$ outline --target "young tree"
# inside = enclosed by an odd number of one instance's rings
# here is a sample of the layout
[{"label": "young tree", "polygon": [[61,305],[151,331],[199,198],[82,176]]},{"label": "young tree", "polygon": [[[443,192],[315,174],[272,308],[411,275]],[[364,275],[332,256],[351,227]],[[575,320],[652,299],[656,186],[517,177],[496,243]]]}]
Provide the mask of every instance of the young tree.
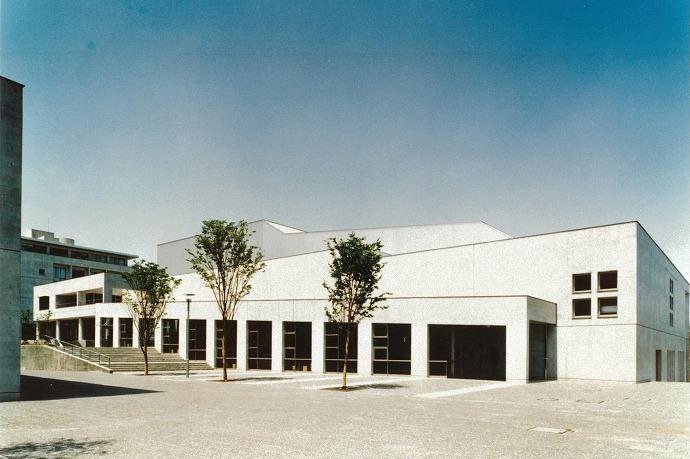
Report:
[{"label": "young tree", "polygon": [[352,325],[357,324],[363,319],[373,317],[373,312],[378,309],[384,309],[388,306],[382,304],[389,292],[377,293],[378,287],[383,266],[381,253],[382,245],[379,240],[372,243],[365,243],[363,238],[351,233],[347,239],[329,239],[327,245],[332,259],[330,265],[330,275],[333,280],[333,286],[323,283],[323,287],[327,290],[330,306],[325,308],[325,313],[329,322],[338,323],[345,327],[346,334],[342,389],[347,390],[347,372],[350,338]]},{"label": "young tree", "polygon": [[226,344],[228,333],[228,321],[233,320],[239,303],[251,290],[251,278],[258,272],[264,269],[263,256],[258,247],[249,244],[249,238],[253,232],[249,230],[247,223],[243,220],[237,223],[218,220],[207,220],[202,223],[201,233],[196,236],[193,250],[187,251],[191,257],[188,261],[207,287],[211,289],[221,315],[223,333],[222,342],[223,382],[227,381]]},{"label": "young tree", "polygon": [[155,263],[138,260],[133,264],[130,272],[122,273],[122,276],[129,285],[131,290],[127,290],[123,296],[123,302],[127,304],[135,326],[139,335],[139,345],[144,357],[144,367],[145,375],[148,375],[148,343],[165,312],[167,304],[174,300],[173,291],[182,281],[171,277],[164,268]]}]

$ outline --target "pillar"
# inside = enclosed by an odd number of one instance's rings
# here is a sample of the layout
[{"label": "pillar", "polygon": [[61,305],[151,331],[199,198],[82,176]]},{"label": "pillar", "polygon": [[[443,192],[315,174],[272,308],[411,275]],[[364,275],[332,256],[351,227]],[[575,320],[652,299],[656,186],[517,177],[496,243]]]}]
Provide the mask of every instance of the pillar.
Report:
[{"label": "pillar", "polygon": [[324,354],[325,344],[324,342],[325,338],[324,336],[325,332],[323,320],[312,322],[312,373],[324,373]]},{"label": "pillar", "polygon": [[113,347],[120,347],[120,328],[119,317],[113,317]]},{"label": "pillar", "polygon": [[417,376],[428,376],[428,324],[414,322],[411,326],[411,374]]},{"label": "pillar", "polygon": [[271,370],[279,372],[283,371],[283,337],[282,320],[274,320],[271,322],[272,326],[272,331],[271,342],[272,346],[271,355]]},{"label": "pillar", "polygon": [[358,374],[363,375],[372,375],[372,324],[371,320],[361,321],[357,328],[358,342],[358,351],[357,360]]},{"label": "pillar", "polygon": [[61,335],[60,331],[61,327],[61,323],[60,319],[55,321],[56,325],[55,337],[58,341],[59,340],[61,339]]},{"label": "pillar", "polygon": [[237,319],[237,368],[240,370],[247,370],[247,324],[246,320],[241,320]]},{"label": "pillar", "polygon": [[212,318],[206,320],[206,361],[209,366],[215,366],[215,360],[216,344],[215,340],[216,334],[216,324],[214,319]]},{"label": "pillar", "polygon": [[94,319],[94,341],[95,339],[94,346],[97,347],[101,347],[101,320],[99,316],[95,316]]}]

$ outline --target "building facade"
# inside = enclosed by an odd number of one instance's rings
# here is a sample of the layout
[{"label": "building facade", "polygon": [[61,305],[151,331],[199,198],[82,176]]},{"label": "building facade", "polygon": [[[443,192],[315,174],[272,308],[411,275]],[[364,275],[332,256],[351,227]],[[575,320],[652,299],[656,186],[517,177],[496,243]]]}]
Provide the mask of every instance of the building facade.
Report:
[{"label": "building facade", "polygon": [[[516,381],[555,379],[631,381],[685,381],[689,293],[688,282],[637,221],[617,224],[515,238],[483,223],[356,230],[351,231],[370,240],[382,239],[385,253],[381,289],[392,293],[386,308],[356,327],[350,353],[352,371],[362,374],[399,374]],[[329,257],[324,241],[331,237],[345,237],[350,231],[308,233],[264,220],[251,224],[269,230],[254,236],[254,242],[267,252],[266,270],[256,275],[251,293],[242,304],[228,331],[228,363],[231,368],[285,371],[340,372],[344,356],[344,329],[325,322],[326,295],[321,283],[328,280]],[[171,268],[182,281],[156,333],[155,346],[160,352],[176,352],[186,356],[188,342],[190,358],[220,366],[220,317],[211,292],[185,264],[187,239],[159,245],[159,263]],[[83,320],[92,321],[95,346],[137,346],[136,328],[123,304],[108,302],[107,295],[116,295],[126,286],[107,285],[107,279],[93,277],[35,287],[34,310],[37,315],[41,307],[53,310],[58,329],[84,329]],[[60,306],[65,296],[80,298],[94,290],[103,292],[103,303]],[[189,331],[187,336],[185,294],[194,293]]]},{"label": "building facade", "polygon": [[20,364],[20,247],[22,160],[23,100],[23,85],[0,76],[0,261],[0,401],[18,400],[20,391],[20,382],[19,378]]}]

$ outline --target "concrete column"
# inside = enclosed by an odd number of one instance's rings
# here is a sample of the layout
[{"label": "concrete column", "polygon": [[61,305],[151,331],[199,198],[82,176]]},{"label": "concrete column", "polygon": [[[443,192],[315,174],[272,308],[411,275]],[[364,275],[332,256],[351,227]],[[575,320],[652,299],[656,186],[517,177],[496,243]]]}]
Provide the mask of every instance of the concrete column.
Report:
[{"label": "concrete column", "polygon": [[162,353],[163,352],[162,345],[163,345],[162,338],[162,318],[158,323],[154,331],[154,347],[157,351]]},{"label": "concrete column", "polygon": [[411,374],[417,376],[428,376],[428,323],[413,323],[411,326]]},{"label": "concrete column", "polygon": [[529,323],[524,315],[518,320],[506,326],[506,380],[524,382],[529,380]]},{"label": "concrete column", "polygon": [[271,341],[272,345],[271,356],[271,367],[272,371],[283,372],[283,338],[282,321],[278,320],[274,320],[270,323],[272,324],[272,334]]},{"label": "concrete column", "polygon": [[312,329],[312,373],[324,373],[324,351],[325,347],[324,338],[324,321],[316,321],[311,323]]},{"label": "concrete column", "polygon": [[179,354],[183,359],[187,359],[187,348],[188,342],[187,327],[186,314],[180,319],[179,336]]},{"label": "concrete column", "polygon": [[247,370],[247,324],[246,320],[242,319],[243,320],[237,319],[237,368],[240,370]]},{"label": "concrete column", "polygon": [[95,325],[94,330],[95,328],[95,334],[94,338],[95,340],[94,346],[97,347],[101,347],[101,320],[100,316],[95,316],[94,321]]},{"label": "concrete column", "polygon": [[113,347],[120,347],[120,328],[119,317],[113,317]]},{"label": "concrete column", "polygon": [[61,327],[61,322],[60,320],[56,320],[56,329],[55,334],[56,334],[55,338],[59,340],[60,338],[61,340],[61,335],[60,331]]},{"label": "concrete column", "polygon": [[79,318],[78,321],[78,332],[77,339],[78,341],[82,341],[84,339],[83,336],[83,318]]},{"label": "concrete column", "polygon": [[358,374],[363,375],[372,375],[372,324],[371,320],[365,320],[358,325],[358,354],[357,358],[358,366]]},{"label": "concrete column", "polygon": [[215,366],[215,354],[216,350],[215,348],[216,344],[215,342],[216,332],[215,319],[208,319],[206,327],[206,360],[207,364],[211,366]]},{"label": "concrete column", "polygon": [[133,319],[132,324],[132,330],[133,334],[132,341],[132,347],[136,348],[139,347],[139,334],[138,321],[137,319]]}]

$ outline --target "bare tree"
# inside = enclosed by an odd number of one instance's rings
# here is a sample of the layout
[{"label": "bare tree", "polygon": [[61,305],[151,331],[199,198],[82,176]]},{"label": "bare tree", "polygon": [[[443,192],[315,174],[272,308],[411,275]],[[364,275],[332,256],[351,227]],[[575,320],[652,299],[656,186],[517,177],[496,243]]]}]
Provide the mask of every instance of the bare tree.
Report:
[{"label": "bare tree", "polygon": [[196,236],[193,250],[187,250],[190,256],[189,260],[194,270],[212,291],[221,315],[223,333],[222,340],[223,381],[227,381],[226,342],[228,322],[234,319],[239,303],[251,290],[251,278],[258,272],[263,270],[265,265],[261,251],[255,246],[249,244],[250,231],[246,222],[242,221],[237,223],[218,220],[207,220],[202,223],[201,233]]},{"label": "bare tree", "polygon": [[357,324],[363,319],[373,317],[373,312],[378,309],[384,309],[388,306],[381,304],[389,293],[375,293],[377,292],[383,266],[381,253],[382,245],[379,240],[373,243],[365,243],[363,238],[351,233],[347,239],[329,239],[327,245],[332,259],[330,265],[330,274],[333,281],[333,287],[324,282],[323,286],[327,290],[330,306],[325,308],[325,313],[329,322],[337,323],[345,327],[346,334],[342,389],[347,390],[347,377],[348,357],[352,325]]},{"label": "bare tree", "polygon": [[139,260],[133,264],[130,272],[122,273],[122,276],[130,286],[130,290],[126,290],[123,296],[123,301],[128,307],[139,336],[139,347],[144,357],[144,370],[146,376],[149,372],[148,355],[148,340],[153,337],[156,328],[165,313],[166,305],[175,299],[172,295],[174,289],[180,284],[181,280],[171,277],[164,268],[155,263]]}]

